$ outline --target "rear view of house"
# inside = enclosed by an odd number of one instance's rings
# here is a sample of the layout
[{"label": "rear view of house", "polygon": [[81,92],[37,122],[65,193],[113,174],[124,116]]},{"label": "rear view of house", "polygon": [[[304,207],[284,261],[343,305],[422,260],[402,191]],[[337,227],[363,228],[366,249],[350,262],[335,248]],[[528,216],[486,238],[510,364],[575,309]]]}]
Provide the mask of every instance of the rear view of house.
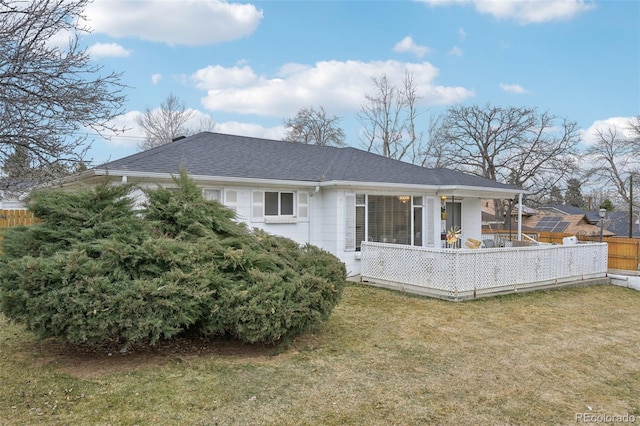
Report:
[{"label": "rear view of house", "polygon": [[360,274],[360,250],[362,241],[441,248],[445,231],[456,226],[460,228],[462,238],[481,239],[481,199],[512,199],[525,192],[520,189],[471,175],[446,169],[428,169],[349,147],[343,148],[310,145],[249,137],[203,132],[177,141],[104,164],[65,181],[64,186],[96,183],[106,178],[116,182],[128,182],[146,186],[162,185],[168,187],[173,186],[172,175],[177,175],[182,165],[202,189],[206,198],[219,201],[235,211],[239,219],[248,225],[290,238],[301,244],[311,243],[331,252],[343,261],[351,275]]}]

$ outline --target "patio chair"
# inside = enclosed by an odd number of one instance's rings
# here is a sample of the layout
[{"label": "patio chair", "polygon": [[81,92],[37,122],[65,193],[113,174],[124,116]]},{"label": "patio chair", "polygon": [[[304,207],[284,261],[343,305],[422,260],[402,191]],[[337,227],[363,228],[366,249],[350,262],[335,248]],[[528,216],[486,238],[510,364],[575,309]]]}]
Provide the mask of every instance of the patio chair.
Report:
[{"label": "patio chair", "polygon": [[495,248],[496,246],[496,244],[494,240],[492,239],[486,239],[482,241],[485,248]]},{"label": "patio chair", "polygon": [[477,249],[481,247],[482,242],[473,238],[467,238],[466,243],[465,241],[465,246],[470,249]]}]

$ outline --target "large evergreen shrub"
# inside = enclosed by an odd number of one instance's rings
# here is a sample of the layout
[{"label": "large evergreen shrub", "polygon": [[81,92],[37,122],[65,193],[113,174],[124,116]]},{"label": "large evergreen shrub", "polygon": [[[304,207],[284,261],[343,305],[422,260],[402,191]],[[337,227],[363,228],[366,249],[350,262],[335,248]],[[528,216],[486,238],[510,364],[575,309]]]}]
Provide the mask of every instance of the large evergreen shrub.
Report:
[{"label": "large evergreen shrub", "polygon": [[197,331],[207,336],[230,335],[246,342],[274,343],[287,336],[304,332],[327,318],[340,298],[346,277],[345,267],[336,257],[312,245],[300,247],[293,241],[257,230],[251,231],[236,221],[234,213],[217,202],[204,200],[195,183],[183,172],[175,180],[178,190],[159,189],[145,191],[148,198],[143,211],[135,211],[130,196],[131,186],[105,184],[76,192],[40,191],[33,195],[28,207],[43,223],[7,229],[4,234],[3,253],[0,257],[0,307],[7,317],[26,326],[40,337],[61,337],[73,343],[107,344],[154,344],[160,339],[168,339],[188,329]]}]

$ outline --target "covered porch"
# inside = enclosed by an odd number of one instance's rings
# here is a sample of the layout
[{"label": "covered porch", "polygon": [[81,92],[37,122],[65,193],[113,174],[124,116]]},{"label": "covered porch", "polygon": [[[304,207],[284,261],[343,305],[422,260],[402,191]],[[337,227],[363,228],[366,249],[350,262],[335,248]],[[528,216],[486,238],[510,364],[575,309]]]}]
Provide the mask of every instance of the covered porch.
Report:
[{"label": "covered porch", "polygon": [[607,273],[607,243],[559,245],[539,245],[527,247],[485,248],[475,250],[419,247],[407,245],[362,242],[362,256],[361,281],[374,285],[417,294],[457,301],[484,296],[580,284],[608,282]]}]

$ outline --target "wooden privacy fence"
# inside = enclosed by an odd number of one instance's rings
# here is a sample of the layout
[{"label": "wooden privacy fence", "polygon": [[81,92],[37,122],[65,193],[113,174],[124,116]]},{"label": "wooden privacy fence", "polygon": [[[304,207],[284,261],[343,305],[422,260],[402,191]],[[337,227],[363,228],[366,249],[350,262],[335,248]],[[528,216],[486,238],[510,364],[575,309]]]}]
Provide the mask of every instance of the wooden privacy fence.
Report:
[{"label": "wooden privacy fence", "polygon": [[[0,243],[2,239],[2,230],[10,227],[22,225],[29,225],[37,223],[39,221],[34,217],[33,213],[25,209],[11,209],[13,210],[0,209]],[[0,246],[0,252],[1,250],[1,244]]]},{"label": "wooden privacy fence", "polygon": [[[606,237],[602,240],[608,244],[608,269],[613,270],[636,271],[640,271],[640,239],[623,237]],[[542,243],[549,243],[562,244],[564,237],[576,236],[580,242],[600,242],[599,236],[584,236],[568,233],[546,232],[536,232],[535,234],[527,233],[528,236],[533,238]],[[490,233],[495,235],[494,238],[509,239],[515,240],[517,237],[517,232],[499,231],[493,231]]]},{"label": "wooden privacy fence", "polygon": [[36,219],[32,213],[25,209],[6,210],[0,209],[0,229],[14,226],[23,225],[30,225],[36,223]]},{"label": "wooden privacy fence", "polygon": [[[608,243],[608,268],[615,270],[638,271],[640,267],[640,239],[624,237],[604,237],[602,241]],[[562,233],[539,232],[538,242],[562,243],[562,238],[573,235],[574,234]],[[576,235],[579,241],[590,242],[600,242],[599,236],[586,236]]]}]

